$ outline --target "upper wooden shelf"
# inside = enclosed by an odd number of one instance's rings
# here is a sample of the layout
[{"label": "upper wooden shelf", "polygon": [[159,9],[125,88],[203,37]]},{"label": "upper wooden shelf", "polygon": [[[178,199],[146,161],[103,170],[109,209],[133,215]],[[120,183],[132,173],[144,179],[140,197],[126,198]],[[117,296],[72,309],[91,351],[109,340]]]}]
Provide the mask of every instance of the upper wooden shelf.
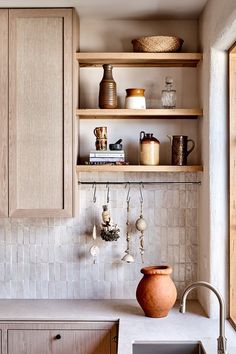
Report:
[{"label": "upper wooden shelf", "polygon": [[110,165],[106,164],[108,165],[77,165],[76,169],[77,173],[84,172],[169,172],[178,173],[187,172],[191,173],[198,172],[202,172],[203,170],[203,166],[199,165],[178,166],[170,165],[147,166],[145,165]]},{"label": "upper wooden shelf", "polygon": [[95,67],[100,66],[107,63],[112,64],[115,66],[130,66],[169,67],[196,67],[198,63],[203,57],[202,53],[141,53],[129,52],[125,53],[121,52],[117,53],[86,53],[80,52],[76,53],[76,57],[79,62],[81,67]]},{"label": "upper wooden shelf", "polygon": [[98,118],[102,117],[107,118],[127,118],[135,119],[138,117],[161,118],[170,118],[168,117],[177,118],[195,118],[203,115],[203,110],[198,108],[188,109],[101,109],[77,109],[76,113],[80,118],[85,119]]}]

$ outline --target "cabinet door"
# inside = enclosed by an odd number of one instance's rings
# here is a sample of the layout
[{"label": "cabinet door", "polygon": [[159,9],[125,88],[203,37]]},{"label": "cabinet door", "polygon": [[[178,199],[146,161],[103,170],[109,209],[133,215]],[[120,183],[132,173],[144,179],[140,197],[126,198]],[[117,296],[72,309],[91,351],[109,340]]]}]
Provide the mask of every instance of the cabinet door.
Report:
[{"label": "cabinet door", "polygon": [[0,217],[4,217],[8,216],[8,10],[1,9],[0,12],[0,70],[0,167],[1,165],[0,172]]},{"label": "cabinet door", "polygon": [[72,216],[72,9],[18,9],[9,11],[9,215],[13,217],[67,217]]},{"label": "cabinet door", "polygon": [[66,354],[111,354],[110,334],[110,330],[105,329],[103,330],[90,330],[85,330],[10,330],[8,332],[8,354]]}]

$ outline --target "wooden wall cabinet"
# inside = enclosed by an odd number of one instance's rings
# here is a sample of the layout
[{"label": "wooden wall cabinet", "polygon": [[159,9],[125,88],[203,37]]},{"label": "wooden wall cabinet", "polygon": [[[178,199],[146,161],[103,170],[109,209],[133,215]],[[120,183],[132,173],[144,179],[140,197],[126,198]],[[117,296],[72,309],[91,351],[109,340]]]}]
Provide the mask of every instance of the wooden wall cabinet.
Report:
[{"label": "wooden wall cabinet", "polygon": [[8,10],[2,9],[0,12],[0,71],[0,138],[0,217],[8,217]]},{"label": "wooden wall cabinet", "polygon": [[1,19],[0,24],[1,45],[0,62],[1,88],[1,114],[0,119],[2,128],[0,134],[1,161],[4,167],[0,173],[0,181],[2,186],[0,198],[0,216],[21,217],[72,217],[72,186],[73,174],[72,170],[73,142],[73,82],[72,78],[73,62],[73,19],[74,15],[72,9],[11,9],[9,10],[0,10]]},{"label": "wooden wall cabinet", "polygon": [[108,354],[116,354],[117,350],[116,335],[117,337],[117,324],[113,322],[78,322],[76,323],[17,323],[3,324],[2,326],[5,336],[3,346],[3,354],[23,354],[27,353],[40,354]]}]

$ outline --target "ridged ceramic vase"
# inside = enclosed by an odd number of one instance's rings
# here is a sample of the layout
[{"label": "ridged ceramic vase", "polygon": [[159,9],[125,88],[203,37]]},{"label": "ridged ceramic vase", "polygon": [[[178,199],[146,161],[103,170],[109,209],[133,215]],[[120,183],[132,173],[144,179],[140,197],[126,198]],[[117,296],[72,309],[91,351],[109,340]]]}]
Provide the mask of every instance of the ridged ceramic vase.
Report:
[{"label": "ridged ceramic vase", "polygon": [[154,317],[156,318],[165,317],[168,315],[169,311],[174,305],[177,297],[177,293],[175,285],[170,276],[172,272],[172,268],[169,266],[164,266],[153,266],[142,268],[141,271],[144,275],[138,285],[136,292],[137,301],[138,301],[146,316],[149,317]]},{"label": "ridged ceramic vase", "polygon": [[99,94],[99,108],[108,109],[112,109],[117,108],[117,98],[116,83],[113,78],[112,71],[113,68],[111,64],[104,64],[103,66],[104,72],[102,80],[100,83]]}]

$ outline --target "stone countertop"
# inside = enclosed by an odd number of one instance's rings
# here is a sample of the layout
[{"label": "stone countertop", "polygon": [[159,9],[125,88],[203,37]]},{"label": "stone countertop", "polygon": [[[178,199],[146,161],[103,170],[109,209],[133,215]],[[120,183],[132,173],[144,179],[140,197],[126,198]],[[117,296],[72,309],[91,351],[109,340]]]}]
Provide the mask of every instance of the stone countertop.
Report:
[{"label": "stone countertop", "polygon": [[[156,319],[145,317],[136,300],[0,300],[0,322],[9,321],[115,321],[119,320],[119,333],[118,354],[132,354],[132,343],[136,341],[201,341],[207,353],[208,354],[217,354],[217,338],[219,334],[219,321],[214,319],[209,319],[204,313],[198,302],[190,300],[187,304],[187,310],[185,314],[179,313],[177,306],[172,309],[166,318]],[[236,333],[227,321],[226,324],[226,336],[228,340],[228,354],[236,354]]]}]

